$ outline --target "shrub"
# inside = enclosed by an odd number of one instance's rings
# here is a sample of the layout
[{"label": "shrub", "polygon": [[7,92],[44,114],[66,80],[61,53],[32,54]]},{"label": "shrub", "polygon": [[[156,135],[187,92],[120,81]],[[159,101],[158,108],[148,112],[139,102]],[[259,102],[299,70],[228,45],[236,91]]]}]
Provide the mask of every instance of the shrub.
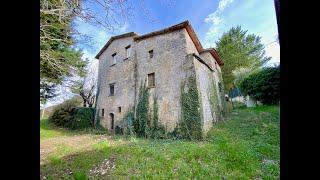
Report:
[{"label": "shrub", "polygon": [[78,108],[74,108],[72,112],[71,117],[66,123],[66,127],[72,129],[82,129],[89,128],[93,126],[93,122],[94,108],[86,107],[76,107]]},{"label": "shrub", "polygon": [[252,74],[240,82],[240,88],[243,94],[245,95],[249,95],[265,104],[275,104],[279,102],[280,96],[280,66],[276,67],[269,67],[265,68],[260,71],[253,74]]},{"label": "shrub", "polygon": [[64,102],[56,107],[55,108],[52,115],[49,118],[49,122],[52,123],[57,126],[64,127],[65,127],[66,123],[72,118],[72,112],[77,106],[77,101],[73,99],[72,99]]},{"label": "shrub", "polygon": [[78,107],[77,108],[78,102],[79,101],[71,99],[64,102],[56,107],[52,115],[49,119],[49,122],[54,124],[55,125],[60,127],[64,127],[72,129],[82,129],[90,127],[92,127],[93,123],[94,108]]}]

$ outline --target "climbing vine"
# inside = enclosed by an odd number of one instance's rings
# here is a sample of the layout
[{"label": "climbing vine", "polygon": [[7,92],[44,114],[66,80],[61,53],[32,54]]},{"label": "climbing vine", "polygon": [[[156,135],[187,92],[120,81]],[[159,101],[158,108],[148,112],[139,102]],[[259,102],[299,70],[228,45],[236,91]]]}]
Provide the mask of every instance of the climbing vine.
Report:
[{"label": "climbing vine", "polygon": [[[118,132],[118,134],[128,135],[133,136],[135,134],[134,131],[133,127],[134,115],[132,108],[129,108],[129,111],[125,113],[124,117],[123,118],[119,123]],[[116,132],[117,134],[117,131]]]},{"label": "climbing vine", "polygon": [[136,117],[133,121],[133,129],[135,133],[138,137],[153,138],[165,138],[165,130],[163,126],[159,123],[158,108],[157,98],[155,96],[153,100],[153,105],[151,109],[149,106],[149,94],[148,90],[145,85],[141,83],[136,111]]},{"label": "climbing vine", "polygon": [[192,76],[188,78],[188,83],[187,92],[184,92],[185,86],[185,85],[182,86],[181,91],[181,119],[176,128],[171,134],[179,138],[189,139],[191,140],[195,139],[199,140],[203,138],[202,133],[200,109],[199,93],[197,89],[196,82],[196,77]]},{"label": "climbing vine", "polygon": [[212,78],[212,83],[210,85],[209,94],[209,98],[212,112],[212,116],[215,117],[214,114],[215,114],[217,119],[213,123],[221,120],[222,118],[221,107],[219,103],[218,97],[218,93],[216,88],[215,86],[215,82]]},{"label": "climbing vine", "polygon": [[149,100],[149,95],[148,90],[145,85],[141,83],[138,97],[138,101],[136,111],[136,117],[133,122],[133,124],[134,130],[137,136],[142,137],[146,137],[147,126],[148,122]]},{"label": "climbing vine", "polygon": [[153,102],[153,108],[150,125],[148,127],[148,132],[147,137],[153,138],[156,139],[161,139],[166,137],[166,134],[164,126],[159,123],[158,106],[157,99],[158,98],[154,97]]}]

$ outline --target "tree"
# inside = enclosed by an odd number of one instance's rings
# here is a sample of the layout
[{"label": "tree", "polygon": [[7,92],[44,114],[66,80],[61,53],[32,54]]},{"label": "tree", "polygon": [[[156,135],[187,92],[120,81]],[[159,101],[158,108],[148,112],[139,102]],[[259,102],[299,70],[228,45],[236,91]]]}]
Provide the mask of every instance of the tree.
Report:
[{"label": "tree", "polygon": [[266,57],[263,44],[261,44],[261,38],[253,34],[247,35],[247,31],[242,30],[240,26],[236,26],[238,27],[233,27],[228,31],[222,35],[222,36],[216,43],[216,48],[221,58],[224,62],[224,67],[223,65],[221,69],[225,88],[228,89],[232,88],[234,85],[233,83],[235,79],[232,73],[235,70],[240,67],[245,68],[250,68],[254,69],[260,67],[272,58]]},{"label": "tree", "polygon": [[[76,30],[74,20],[78,18],[88,23],[101,26],[106,29],[110,30],[119,25],[121,20],[125,20],[131,15],[130,4],[126,1],[120,0],[110,1],[94,0],[90,1],[78,0],[40,0],[40,77],[43,84],[47,84],[46,86],[42,85],[40,88],[40,103],[48,101],[46,100],[56,96],[55,88],[49,88],[49,86],[57,86],[62,84],[67,79],[74,77],[84,77],[84,70],[87,64],[87,61],[81,59],[82,55],[81,51],[76,49],[76,43],[85,36]],[[45,94],[51,94],[49,96]]]},{"label": "tree", "polygon": [[93,107],[94,103],[95,103],[97,87],[97,77],[96,70],[97,66],[91,65],[90,68],[87,68],[87,75],[79,80],[74,82],[71,87],[72,92],[80,95],[83,100],[83,106],[86,107]]},{"label": "tree", "polygon": [[56,86],[54,84],[50,84],[50,83],[44,81],[40,81],[40,103],[42,104],[46,103],[47,99],[49,99],[55,97],[57,95],[55,91]]},{"label": "tree", "polygon": [[234,79],[233,84],[236,86],[238,86],[243,79],[244,79],[254,72],[256,71],[251,67],[240,67],[232,71],[233,77]]},{"label": "tree", "polygon": [[[66,80],[75,77],[84,77],[84,69],[86,66],[87,62],[81,59],[81,51],[76,49],[76,48],[80,42],[83,46],[86,42],[88,45],[91,38],[78,32],[76,26],[76,20],[80,20],[85,23],[87,23],[106,30],[113,30],[120,27],[128,21],[133,15],[134,9],[130,0],[114,0],[110,1],[102,0],[92,0],[88,1],[82,0],[40,0],[40,75],[41,81],[47,85],[40,87],[40,103],[48,101],[46,100],[56,96],[55,88],[48,88],[48,85],[57,87],[56,86],[62,85]],[[143,9],[138,12],[150,16],[142,1],[138,7]],[[50,96],[44,95],[46,94],[50,94]]]},{"label": "tree", "polygon": [[74,76],[83,76],[84,69],[87,63],[81,59],[82,54],[71,46],[75,43],[72,39],[72,31],[71,24],[75,14],[71,11],[75,11],[77,7],[73,5],[76,1],[68,0],[70,1],[48,0],[41,0],[40,3],[40,74],[41,83],[40,90],[40,102],[46,102],[47,100],[56,96],[55,89],[54,87],[61,84],[66,78]]},{"label": "tree", "polygon": [[276,67],[267,67],[257,72],[252,74],[243,80],[241,81],[239,86],[244,95],[248,95],[261,102],[267,104],[275,104],[279,102],[280,96],[280,66]]}]

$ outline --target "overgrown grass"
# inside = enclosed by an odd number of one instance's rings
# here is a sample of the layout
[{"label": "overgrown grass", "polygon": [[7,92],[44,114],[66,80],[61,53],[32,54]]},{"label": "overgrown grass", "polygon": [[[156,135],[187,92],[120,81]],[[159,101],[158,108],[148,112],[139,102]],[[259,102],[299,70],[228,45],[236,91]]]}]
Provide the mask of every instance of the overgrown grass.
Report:
[{"label": "overgrown grass", "polygon": [[71,133],[71,132],[61,128],[54,127],[54,125],[50,124],[48,121],[48,119],[41,119],[40,122],[40,139],[45,139],[49,138],[65,136]]},{"label": "overgrown grass", "polygon": [[69,130],[65,128],[57,127],[49,122],[48,119],[40,119],[40,138],[41,140],[49,138],[60,137],[65,136],[69,136],[83,134],[105,134],[106,132],[102,130],[97,130],[92,128],[88,128],[80,130]]},{"label": "overgrown grass", "polygon": [[[280,168],[279,165],[280,154],[279,121],[279,106],[260,106],[255,108],[245,108],[243,107],[233,110],[229,120],[223,122],[217,123],[209,133],[207,139],[203,141],[154,140],[119,136],[114,136],[111,140],[100,141],[93,144],[90,150],[74,153],[67,150],[59,149],[65,156],[58,155],[50,156],[49,163],[41,166],[41,173],[49,179],[89,179],[89,170],[111,156],[115,158],[115,168],[109,173],[98,178],[103,179],[179,179],[220,179],[224,178],[229,179],[253,179],[257,178],[268,179],[279,179]],[[59,136],[59,134],[54,134],[54,136]],[[68,171],[72,171],[71,175]]]}]

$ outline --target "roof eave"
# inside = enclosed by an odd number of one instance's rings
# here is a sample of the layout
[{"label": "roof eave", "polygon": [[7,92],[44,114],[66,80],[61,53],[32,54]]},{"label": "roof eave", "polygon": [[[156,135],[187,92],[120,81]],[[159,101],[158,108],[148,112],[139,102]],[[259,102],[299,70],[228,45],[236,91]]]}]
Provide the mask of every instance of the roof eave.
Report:
[{"label": "roof eave", "polygon": [[103,52],[104,52],[111,43],[113,41],[117,39],[118,39],[134,36],[138,36],[138,34],[134,32],[128,32],[130,33],[125,33],[120,35],[114,36],[111,37],[108,41],[98,53],[95,57],[96,59],[100,59],[99,58]]}]

